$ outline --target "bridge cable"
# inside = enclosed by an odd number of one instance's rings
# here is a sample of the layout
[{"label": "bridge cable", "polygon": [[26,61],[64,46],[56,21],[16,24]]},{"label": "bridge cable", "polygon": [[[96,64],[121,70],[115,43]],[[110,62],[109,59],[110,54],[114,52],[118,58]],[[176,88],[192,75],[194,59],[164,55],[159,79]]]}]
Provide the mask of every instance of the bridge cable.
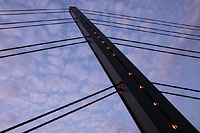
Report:
[{"label": "bridge cable", "polygon": [[164,50],[160,50],[149,48],[148,48],[137,46],[130,45],[118,43],[113,43],[113,44],[122,46],[131,47],[132,47],[140,49],[148,50],[158,52],[170,54],[182,56],[193,58],[198,59],[200,59],[200,57],[196,56],[189,55],[185,54],[178,53],[165,51]]},{"label": "bridge cable", "polygon": [[28,25],[19,26],[9,27],[0,28],[0,30],[11,29],[21,28],[32,27],[40,26],[53,25],[65,24],[70,23],[75,23],[73,22],[60,22],[58,23],[52,23],[42,24]]},{"label": "bridge cable", "polygon": [[47,112],[37,116],[25,121],[13,126],[2,131],[0,132],[7,132],[22,126],[36,120],[51,114],[61,110],[75,104],[87,99],[101,93],[106,91],[116,86],[116,85],[112,86],[111,86],[101,90],[89,95],[79,99],[68,104],[64,105],[60,107]]},{"label": "bridge cable", "polygon": [[196,28],[197,27],[193,28],[180,26],[175,25],[171,25],[163,23],[151,22],[152,21],[139,20],[130,18],[126,18],[113,16],[99,14],[91,13],[83,12],[86,14],[97,16],[107,17],[110,18],[114,18],[119,19],[128,20],[136,22],[148,23],[149,25],[149,23],[152,24],[165,26],[169,27],[173,27],[183,29],[187,29],[191,30],[200,31],[200,29]]},{"label": "bridge cable", "polygon": [[159,47],[164,48],[176,50],[187,52],[195,53],[200,54],[200,51],[197,51],[185,49],[174,47],[169,46],[165,46],[157,44],[149,43],[138,41],[126,39],[113,37],[108,37],[108,38],[116,40],[124,41],[129,42],[137,43],[146,45]]},{"label": "bridge cable", "polygon": [[162,35],[176,37],[177,38],[181,38],[193,40],[200,41],[200,39],[198,38],[194,38],[183,36],[174,35],[158,32],[150,31],[138,29],[125,27],[118,26],[106,24],[98,23],[94,23],[92,24],[100,25],[104,26],[117,28],[130,30],[144,32],[149,33]]},{"label": "bridge cable", "polygon": [[53,122],[64,117],[73,113],[75,113],[75,112],[87,107],[88,106],[93,104],[110,96],[118,92],[119,91],[115,91],[113,92],[108,94],[100,98],[98,98],[98,99],[88,103],[89,104],[86,104],[75,109],[64,114],[54,118],[46,122],[36,126],[23,132],[23,133],[27,133],[37,129],[48,124]]},{"label": "bridge cable", "polygon": [[194,89],[183,87],[172,85],[165,84],[156,82],[150,82],[153,84],[161,86],[171,87],[171,88],[184,90],[196,92],[200,92],[200,90]]},{"label": "bridge cable", "polygon": [[0,25],[6,25],[15,24],[28,23],[42,22],[50,21],[54,21],[67,20],[74,19],[72,18],[62,18],[60,19],[48,19],[40,20],[36,20],[22,21],[18,21],[10,22],[6,22],[0,23]]},{"label": "bridge cable", "polygon": [[183,97],[197,100],[200,100],[200,98],[198,97],[196,97],[185,95],[174,93],[162,91],[159,91],[162,93],[171,95]]},{"label": "bridge cable", "polygon": [[76,38],[71,38],[58,40],[46,42],[39,43],[26,45],[20,46],[9,48],[0,49],[0,52],[8,51],[12,50],[25,48],[30,47],[38,46],[43,45],[54,43],[66,41],[80,39],[85,37],[74,37]]},{"label": "bridge cable", "polygon": [[[147,18],[134,16],[125,15],[112,13],[105,12],[99,11],[89,10],[83,9],[81,9],[79,10],[95,13],[93,12],[106,14],[117,16],[125,17],[129,18],[133,18],[145,20],[157,22],[164,23],[166,23],[174,25],[178,25],[191,27],[200,28],[200,26],[187,24],[179,23],[175,22],[171,22],[162,20],[159,20]],[[98,15],[100,15],[99,13]]]},{"label": "bridge cable", "polygon": [[83,41],[79,42],[67,44],[56,46],[50,47],[39,49],[33,50],[22,52],[17,53],[13,54],[11,54],[0,56],[0,58],[5,58],[13,56],[21,55],[31,53],[42,51],[52,49],[63,47],[69,46],[76,45],[87,42],[88,41]]},{"label": "bridge cable", "polygon": [[18,15],[22,15],[35,14],[48,14],[61,13],[65,13],[70,11],[65,10],[67,11],[61,11],[47,12],[32,12],[18,13],[8,13],[0,14],[0,16],[7,16]]},{"label": "bridge cable", "polygon": [[165,32],[178,34],[190,36],[200,37],[200,35],[191,34],[182,32],[172,31],[169,30],[159,29],[151,27],[142,26],[136,25],[126,23],[122,23],[110,21],[101,20],[95,19],[90,18],[92,19],[89,20],[100,22],[109,23],[113,24],[122,25],[133,27],[141,28],[145,29],[149,29],[152,30]]},{"label": "bridge cable", "polygon": [[12,9],[8,10],[10,9],[0,10],[0,12],[21,12],[34,11],[48,11],[51,10],[49,11],[54,10],[68,10],[68,8],[54,9],[49,9],[51,8],[47,9],[49,8],[45,9]]}]

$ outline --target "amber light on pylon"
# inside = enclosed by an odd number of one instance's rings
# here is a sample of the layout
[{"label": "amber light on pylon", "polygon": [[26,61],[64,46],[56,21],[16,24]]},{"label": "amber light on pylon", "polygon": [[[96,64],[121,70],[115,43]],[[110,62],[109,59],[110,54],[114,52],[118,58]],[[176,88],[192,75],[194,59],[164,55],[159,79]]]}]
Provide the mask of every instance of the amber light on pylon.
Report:
[{"label": "amber light on pylon", "polygon": [[130,72],[128,73],[130,77],[131,76],[134,74]]},{"label": "amber light on pylon", "polygon": [[177,128],[178,130],[178,126],[174,124],[172,124],[172,128],[176,130]]},{"label": "amber light on pylon", "polygon": [[153,102],[154,107],[155,106],[158,106],[158,103],[157,102]]},{"label": "amber light on pylon", "polygon": [[111,49],[109,48],[111,47],[106,47],[107,50]]},{"label": "amber light on pylon", "polygon": [[141,89],[145,87],[141,85],[139,85],[139,89],[140,87]]}]

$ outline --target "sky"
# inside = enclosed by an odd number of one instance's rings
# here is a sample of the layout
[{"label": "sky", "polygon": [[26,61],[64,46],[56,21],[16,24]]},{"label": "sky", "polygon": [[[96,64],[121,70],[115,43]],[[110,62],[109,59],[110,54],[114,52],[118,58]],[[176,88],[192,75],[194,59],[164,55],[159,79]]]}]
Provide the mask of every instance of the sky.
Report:
[{"label": "sky", "polygon": [[[50,110],[71,102],[75,100],[93,93],[101,89],[111,86],[111,83],[94,55],[86,42],[78,45],[35,53],[0,59],[0,131],[23,121]],[[63,8],[68,8],[70,4],[78,7],[78,8],[130,15],[194,25],[200,25],[200,0],[162,0],[158,1],[152,0],[125,0],[121,1],[117,0],[103,0],[99,1],[87,0],[56,0],[16,0],[0,0],[0,10],[11,9],[27,9],[52,8],[56,9]],[[105,132],[116,133],[135,133],[140,132],[118,95],[116,94],[77,112],[36,130],[33,132],[47,133],[64,133],[68,132],[95,133],[93,132],[101,133]],[[200,90],[200,61],[196,59],[137,49],[117,46],[147,78],[151,81],[186,87]],[[83,36],[75,24],[63,24],[61,25],[54,25],[16,29],[0,30],[0,49],[25,45],[56,40]],[[200,51],[199,41],[140,32],[97,25],[98,28],[107,36],[122,38],[133,40],[146,42],[187,49]],[[200,101],[167,95],[164,96],[200,131]],[[9,16],[0,15],[0,23],[5,22],[22,21],[71,17],[70,13],[65,13]],[[12,133],[21,132],[78,107],[113,91],[114,88],[106,92],[44,118],[12,131]],[[87,18],[92,18],[152,27],[200,35],[199,31],[188,30],[150,24],[118,19],[95,16],[86,14]],[[200,97],[199,93],[185,91],[165,87],[157,86],[159,90],[172,92]],[[79,40],[64,42],[24,49],[25,51],[79,41],[84,41],[84,38]],[[0,55],[4,55],[24,51],[16,50],[12,52],[1,52]],[[141,44],[135,44],[122,42],[129,45],[145,46]],[[118,41],[111,40],[113,43]]]}]

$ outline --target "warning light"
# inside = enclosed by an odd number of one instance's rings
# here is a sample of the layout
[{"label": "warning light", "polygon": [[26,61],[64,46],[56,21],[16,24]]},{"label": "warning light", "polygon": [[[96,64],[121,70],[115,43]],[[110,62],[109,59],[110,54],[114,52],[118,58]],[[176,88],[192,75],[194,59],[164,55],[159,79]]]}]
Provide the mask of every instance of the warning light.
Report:
[{"label": "warning light", "polygon": [[130,77],[131,76],[134,74],[130,72],[128,73]]},{"label": "warning light", "polygon": [[140,87],[141,89],[145,87],[141,85],[139,85],[139,89]]},{"label": "warning light", "polygon": [[111,47],[106,47],[107,50],[111,49],[109,48]]},{"label": "warning light", "polygon": [[158,103],[157,102],[153,102],[154,107],[155,106],[158,106]]},{"label": "warning light", "polygon": [[177,128],[178,130],[178,126],[174,124],[172,124],[172,128],[176,130]]}]

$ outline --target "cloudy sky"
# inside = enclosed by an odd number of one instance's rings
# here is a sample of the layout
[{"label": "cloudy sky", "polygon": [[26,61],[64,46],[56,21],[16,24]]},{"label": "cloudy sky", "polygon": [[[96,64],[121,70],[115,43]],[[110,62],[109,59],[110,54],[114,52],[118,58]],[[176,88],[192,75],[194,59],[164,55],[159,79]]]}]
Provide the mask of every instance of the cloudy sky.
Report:
[{"label": "cloudy sky", "polygon": [[[77,99],[112,85],[86,42],[78,45],[35,53],[0,59],[0,130],[4,129],[42,113],[61,106]],[[48,8],[58,9],[61,8],[68,8],[70,4],[79,7],[77,8],[102,11],[169,21],[194,25],[200,25],[200,0],[162,0],[158,1],[152,0],[125,0],[121,1],[117,0],[103,0],[96,2],[92,0],[56,0],[16,0],[0,0],[0,10],[11,9],[25,9]],[[118,133],[140,132],[117,94],[114,95],[91,106],[34,131],[36,132],[49,133],[84,132],[82,133],[95,132],[101,133],[105,132]],[[192,58],[166,54],[119,46],[118,48],[139,68],[139,70],[152,81],[191,88],[200,90],[200,60]],[[51,25],[39,27],[33,27],[17,29],[0,30],[0,49],[25,45],[69,38],[83,36],[75,24],[61,24],[59,25]],[[200,51],[199,41],[140,32],[123,29],[112,28],[98,25],[97,27],[107,36],[117,37],[121,38],[182,48],[187,49]],[[200,102],[196,100],[165,95],[174,106],[200,131]],[[35,14],[10,16],[0,15],[0,23],[7,22],[33,20],[50,19],[71,17],[69,13],[46,14]],[[193,34],[200,35],[200,31],[189,30],[169,27],[118,19],[102,17],[86,14],[87,18],[94,18],[102,20],[106,20],[164,29]],[[114,88],[109,91],[54,114],[12,131],[13,132],[21,132],[41,123],[60,115],[94,99],[114,91]],[[158,86],[158,89],[182,94],[200,97],[200,93],[196,93]],[[26,48],[24,51],[81,41],[85,39],[78,39],[80,40],[57,43],[33,48]],[[23,51],[23,50],[16,50],[8,52],[1,52],[0,55],[4,55]],[[142,45],[123,42],[123,43],[137,46]],[[1,25],[1,27],[8,27],[8,25]],[[199,54],[192,54],[197,56]]]}]

